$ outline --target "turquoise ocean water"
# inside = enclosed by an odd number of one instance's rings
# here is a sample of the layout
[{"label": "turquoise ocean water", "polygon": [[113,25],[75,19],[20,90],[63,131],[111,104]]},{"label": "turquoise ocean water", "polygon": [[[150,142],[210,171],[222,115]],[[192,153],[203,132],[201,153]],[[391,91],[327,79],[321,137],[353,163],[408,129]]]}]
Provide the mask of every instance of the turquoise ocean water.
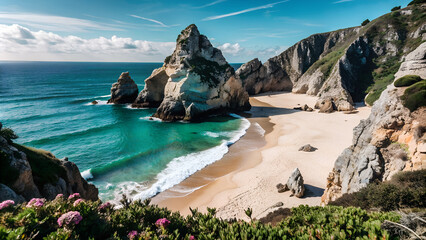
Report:
[{"label": "turquoise ocean water", "polygon": [[[67,157],[78,165],[83,176],[99,188],[101,200],[119,199],[123,193],[135,198],[147,198],[167,189],[183,180],[194,172],[219,159],[228,151],[228,146],[240,138],[248,127],[248,121],[237,116],[228,116],[214,117],[204,123],[168,123],[148,120],[156,109],[132,109],[125,105],[110,105],[105,103],[109,97],[111,85],[116,81],[121,72],[129,71],[141,91],[144,84],[143,80],[149,76],[153,69],[160,67],[162,63],[75,63],[53,62],[0,62],[0,120],[4,126],[13,128],[19,136],[18,143],[49,150],[59,158]],[[95,100],[101,101],[97,106],[89,104]]]}]

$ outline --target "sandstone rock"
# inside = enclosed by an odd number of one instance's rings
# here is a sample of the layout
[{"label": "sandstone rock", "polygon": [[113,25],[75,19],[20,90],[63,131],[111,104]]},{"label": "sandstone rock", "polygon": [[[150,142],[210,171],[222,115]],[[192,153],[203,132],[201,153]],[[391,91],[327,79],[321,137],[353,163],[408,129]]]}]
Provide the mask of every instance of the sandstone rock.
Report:
[{"label": "sandstone rock", "polygon": [[334,103],[330,100],[325,100],[321,107],[320,108],[319,112],[322,113],[330,113],[334,112],[335,108]]},{"label": "sandstone rock", "polygon": [[315,151],[318,149],[314,147],[309,144],[307,144],[305,145],[301,147],[300,147],[298,151],[311,152]]},{"label": "sandstone rock", "polygon": [[13,200],[17,205],[17,203],[21,203],[25,202],[25,200],[22,196],[18,195],[11,189],[7,186],[3,184],[0,184],[0,202],[2,202],[6,200]]},{"label": "sandstone rock", "polygon": [[82,178],[77,166],[66,158],[62,160],[58,159],[51,153],[40,150],[34,150],[28,149],[24,151],[40,151],[36,153],[45,158],[44,161],[51,161],[63,168],[66,175],[66,179],[61,178],[61,172],[56,173],[59,181],[52,183],[44,183],[38,178],[34,178],[34,174],[26,154],[7,142],[3,137],[0,137],[0,151],[4,153],[9,160],[7,161],[10,166],[0,166],[1,167],[10,167],[12,171],[16,171],[17,175],[15,180],[11,179],[12,183],[7,183],[7,188],[2,187],[0,190],[0,198],[3,196],[12,197],[21,202],[24,200],[28,201],[32,198],[36,198],[43,197],[47,199],[54,199],[59,192],[66,196],[78,192],[84,199],[97,200],[98,198],[98,189],[92,184],[87,183],[87,181]]},{"label": "sandstone rock", "polygon": [[195,25],[190,25],[178,36],[176,48],[173,54],[165,60],[164,71],[169,77],[164,89],[164,97],[154,116],[166,121],[186,120],[187,121],[196,121],[211,114],[229,112],[245,111],[250,109],[248,94],[243,87],[241,80],[234,77],[234,69],[227,63],[220,50],[213,47],[206,36],[200,34]]},{"label": "sandstone rock", "polygon": [[291,195],[291,196],[295,196],[299,198],[303,197],[305,190],[303,178],[298,168],[296,168],[291,175],[288,180],[286,184],[286,185],[290,190],[292,194]]},{"label": "sandstone rock", "polygon": [[403,76],[408,75],[418,75],[424,79],[426,79],[426,73],[425,69],[426,63],[426,42],[423,42],[420,46],[410,53],[409,53],[405,59],[405,60],[401,65],[399,70],[395,75],[395,79],[397,79]]},{"label": "sandstone rock", "polygon": [[164,99],[164,90],[167,83],[169,77],[166,72],[166,68],[167,64],[161,68],[155,69],[151,75],[145,81],[145,86],[143,90],[139,94],[135,101],[132,105],[132,107],[158,107]]},{"label": "sandstone rock", "polygon": [[112,85],[111,92],[111,97],[108,101],[108,103],[123,104],[129,103],[133,103],[137,97],[138,95],[138,88],[136,84],[130,76],[128,72],[123,72],[120,76],[117,82]]}]

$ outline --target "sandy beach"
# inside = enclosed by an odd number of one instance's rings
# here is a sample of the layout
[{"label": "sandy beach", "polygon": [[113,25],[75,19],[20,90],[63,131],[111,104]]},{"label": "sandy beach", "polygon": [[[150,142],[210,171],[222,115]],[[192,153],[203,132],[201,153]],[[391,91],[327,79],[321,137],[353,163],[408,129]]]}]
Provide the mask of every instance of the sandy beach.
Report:
[{"label": "sandy beach", "polygon": [[[189,207],[205,212],[207,207],[218,209],[217,217],[247,219],[244,210],[249,207],[253,209],[253,216],[259,218],[274,210],[272,206],[279,202],[284,203],[283,207],[292,207],[302,204],[319,205],[328,174],[333,167],[334,162],[344,148],[350,146],[352,139],[352,129],[363,119],[367,118],[370,112],[370,107],[357,107],[358,113],[352,114],[345,114],[341,112],[335,112],[330,114],[293,110],[293,107],[307,105],[313,107],[318,98],[312,96],[289,93],[271,93],[255,96],[250,99],[253,108],[245,117],[251,122],[251,126],[240,140],[231,146],[228,153],[222,159],[194,174],[181,183],[153,198],[153,203],[185,214],[189,214]],[[304,179],[306,190],[304,198],[290,197],[290,192],[278,193],[276,187],[277,183],[285,183],[292,172],[297,166]],[[317,148],[316,152],[303,152],[297,150],[307,143]]]}]

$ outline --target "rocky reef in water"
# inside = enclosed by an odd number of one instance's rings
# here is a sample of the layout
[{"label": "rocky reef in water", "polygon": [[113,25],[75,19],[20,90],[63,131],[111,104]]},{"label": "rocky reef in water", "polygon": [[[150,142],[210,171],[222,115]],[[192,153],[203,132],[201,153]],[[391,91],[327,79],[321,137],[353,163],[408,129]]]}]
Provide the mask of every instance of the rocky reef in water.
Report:
[{"label": "rocky reef in water", "polygon": [[[375,181],[388,181],[396,172],[417,170],[426,168],[426,115],[425,92],[426,80],[421,80],[416,86],[423,86],[423,97],[416,99],[420,103],[415,110],[407,108],[404,96],[408,87],[396,87],[392,84],[383,92],[372,108],[370,116],[366,120],[362,120],[358,126],[354,128],[354,132],[352,145],[344,150],[337,160],[327,180],[327,186],[322,197],[322,202],[326,204],[337,199],[345,193],[355,192]],[[426,41],[405,57],[404,61],[395,75],[399,78],[409,75],[416,75],[422,79],[426,79]]]},{"label": "rocky reef in water", "polygon": [[313,95],[319,97],[316,108],[321,108],[323,104],[331,102],[334,110],[348,111],[353,109],[354,102],[361,102],[365,100],[367,104],[372,105],[379,97],[381,93],[394,79],[394,75],[407,54],[420,45],[426,38],[426,20],[423,13],[426,9],[426,4],[414,4],[406,8],[393,11],[374,20],[365,26],[343,29],[331,32],[316,34],[300,41],[277,56],[271,58],[262,64],[258,59],[254,59],[242,65],[236,72],[236,77],[240,79],[250,95],[271,91],[290,91],[297,93]]},{"label": "rocky reef in water", "polygon": [[8,136],[15,134],[9,129],[3,129],[0,122],[0,130],[2,134],[0,136],[0,165],[1,169],[0,184],[0,202],[7,200],[13,200],[18,203],[28,201],[33,198],[38,198],[42,197],[50,200],[55,198],[58,194],[62,194],[66,197],[74,193],[79,193],[82,198],[90,200],[98,200],[98,190],[94,185],[87,182],[81,175],[77,165],[67,159],[58,159],[51,153],[47,151],[33,148],[14,143]]},{"label": "rocky reef in water", "polygon": [[139,94],[136,100],[132,105],[134,107],[158,107],[154,116],[167,121],[185,120],[186,121],[196,121],[208,115],[222,113],[245,111],[250,109],[249,96],[243,87],[240,79],[234,77],[234,69],[229,65],[219,49],[213,47],[207,37],[200,34],[197,27],[193,24],[182,31],[178,37],[176,43],[176,48],[172,55],[166,58],[162,67],[153,71],[152,75],[145,80],[145,87]]},{"label": "rocky reef in water", "polygon": [[108,101],[108,103],[124,104],[129,103],[133,103],[136,99],[138,95],[138,88],[136,84],[132,78],[130,77],[129,72],[123,72],[120,76],[116,83],[113,84],[111,90],[111,97]]}]

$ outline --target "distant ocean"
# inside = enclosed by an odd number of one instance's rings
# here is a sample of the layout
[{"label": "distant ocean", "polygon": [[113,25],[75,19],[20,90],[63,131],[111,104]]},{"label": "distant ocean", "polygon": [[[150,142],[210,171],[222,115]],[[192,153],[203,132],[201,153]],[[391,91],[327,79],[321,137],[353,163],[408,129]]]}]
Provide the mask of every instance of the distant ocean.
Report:
[{"label": "distant ocean", "polygon": [[[139,91],[143,89],[144,81],[154,69],[160,67],[163,63],[76,63],[54,62],[0,62],[0,120],[4,126],[12,128],[19,136],[18,143],[50,151],[58,158],[67,157],[78,165],[83,176],[98,187],[100,191],[100,198],[105,201],[116,200],[123,194],[142,199],[150,197],[173,186],[207,165],[220,159],[228,150],[228,146],[238,140],[245,132],[249,125],[248,121],[235,115],[215,117],[204,123],[166,123],[148,120],[156,109],[132,109],[125,105],[107,105],[111,86],[122,72],[128,71],[139,87]],[[98,100],[101,104],[91,105],[93,100]],[[240,63],[232,66],[239,67]]]}]

